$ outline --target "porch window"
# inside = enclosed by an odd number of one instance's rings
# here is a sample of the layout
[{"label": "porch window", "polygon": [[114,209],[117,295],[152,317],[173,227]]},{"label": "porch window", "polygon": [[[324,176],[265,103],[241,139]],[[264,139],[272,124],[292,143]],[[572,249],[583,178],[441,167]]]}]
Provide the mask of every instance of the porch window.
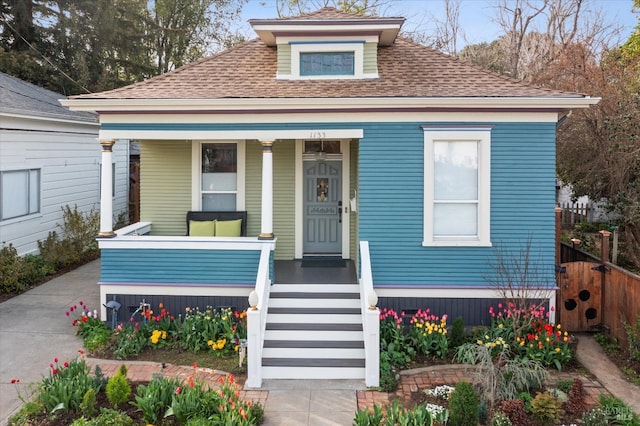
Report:
[{"label": "porch window", "polygon": [[238,185],[238,151],[237,144],[233,143],[203,143],[201,155],[201,209],[204,211],[235,211],[237,207]]},{"label": "porch window", "polygon": [[40,205],[41,173],[40,169],[26,169],[18,170],[4,171],[0,172],[0,220],[4,220],[39,213],[40,211]]},{"label": "porch window", "polygon": [[490,128],[456,129],[442,129],[425,127],[424,152],[424,187],[425,191],[424,208],[424,233],[423,246],[490,246],[489,228],[490,224]]}]

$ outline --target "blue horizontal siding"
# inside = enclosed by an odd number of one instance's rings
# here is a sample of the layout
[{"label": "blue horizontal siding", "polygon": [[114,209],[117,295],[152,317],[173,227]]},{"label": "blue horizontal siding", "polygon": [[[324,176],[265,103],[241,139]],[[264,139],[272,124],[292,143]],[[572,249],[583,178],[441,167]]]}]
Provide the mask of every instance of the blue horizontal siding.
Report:
[{"label": "blue horizontal siding", "polygon": [[[421,125],[440,125],[444,123],[423,121],[410,123],[262,123],[240,124],[186,123],[108,123],[101,126],[105,130],[300,130],[362,128],[365,136],[359,141],[358,170],[358,239],[370,242],[374,283],[378,285],[421,286],[459,285],[464,286],[487,286],[485,277],[494,273],[489,265],[495,258],[495,247],[422,247],[424,180],[424,133]],[[555,123],[475,123],[492,126],[491,151],[491,243],[507,252],[518,252],[531,237],[533,255],[539,257],[538,268],[544,275],[544,282],[554,283]],[[183,280],[210,279],[205,273],[228,280],[237,279],[237,274],[231,274],[226,268],[235,263],[246,266],[246,259],[229,258],[215,270],[206,262],[184,268]],[[126,275],[117,271],[108,271],[119,279]]]},{"label": "blue horizontal siding", "polygon": [[260,251],[220,250],[182,250],[160,249],[103,249],[101,253],[101,282],[120,283],[180,283],[203,284],[244,284],[255,285],[260,255]]}]

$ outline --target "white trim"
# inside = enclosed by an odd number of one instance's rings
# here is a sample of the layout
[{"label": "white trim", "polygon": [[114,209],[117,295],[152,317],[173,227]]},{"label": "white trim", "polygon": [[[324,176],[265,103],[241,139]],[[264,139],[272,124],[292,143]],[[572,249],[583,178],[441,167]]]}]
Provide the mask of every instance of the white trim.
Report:
[{"label": "white trim", "polygon": [[256,237],[194,237],[172,236],[120,236],[113,238],[98,239],[99,249],[169,249],[192,250],[261,250],[264,246],[268,246],[271,250],[275,249],[275,244],[276,240],[260,240]]},{"label": "white trim", "polygon": [[[388,287],[382,288],[374,286],[374,289],[379,297],[408,298],[440,298],[444,299],[449,298],[483,299],[494,298],[502,298],[503,294],[496,289],[467,287],[461,288],[444,288],[440,287],[420,288],[407,287],[399,288],[392,288]],[[530,297],[540,298],[545,289],[534,289],[530,290]],[[556,288],[551,288],[546,295],[550,299],[555,298]]]},{"label": "white trim", "polygon": [[202,198],[201,193],[201,173],[202,151],[202,144],[207,143],[232,143],[237,145],[237,179],[236,183],[237,189],[234,193],[236,194],[236,210],[241,211],[245,211],[246,195],[245,187],[246,177],[246,144],[245,140],[228,140],[206,139],[200,140],[192,140],[191,188],[192,188],[191,205],[191,209],[195,211],[200,211]]},{"label": "white trim", "polygon": [[64,118],[64,116],[57,116],[57,118],[55,114],[48,114],[44,113],[41,115],[36,116],[28,114],[15,113],[5,112],[0,112],[0,117],[14,118],[24,120],[42,121],[49,122],[68,124],[87,126],[98,128],[100,124],[99,124],[97,120],[85,120],[69,118]]},{"label": "white trim", "polygon": [[[286,123],[369,122],[432,122],[445,123],[449,122],[480,123],[518,122],[537,123],[557,123],[559,114],[553,112],[409,112],[395,113],[371,112],[337,113],[333,112],[303,113],[290,112],[286,114],[270,113],[257,115],[251,114],[211,114],[206,116],[206,124],[225,124]],[[101,124],[112,123],[124,124],[131,123],[142,123],[147,124],[172,122],[184,124],[191,123],[201,123],[205,120],[201,114],[178,114],[174,115],[140,114],[133,116],[125,112],[115,115],[101,115]],[[196,139],[210,139],[212,133],[220,133],[217,131],[200,131],[205,135]],[[169,131],[174,133],[176,138],[181,140],[185,139],[184,132]]]},{"label": "white trim", "polygon": [[350,213],[349,209],[350,183],[350,140],[341,140],[342,166],[342,205],[343,203],[342,212],[342,259],[350,259]]},{"label": "white trim", "polygon": [[[155,130],[151,131],[145,130],[100,130],[100,139],[123,139],[127,138],[123,136],[114,137],[114,135],[127,135],[131,139],[168,140],[168,139],[189,140],[194,140],[202,142],[221,143],[225,141],[255,140],[266,141],[273,141],[287,139],[339,139],[343,138],[350,139],[354,138],[358,139],[363,137],[363,129],[322,129],[318,130],[263,130],[259,131],[249,130],[219,131],[175,131]],[[110,134],[111,138],[107,138]]]},{"label": "white trim", "polygon": [[[304,220],[303,216],[304,210],[303,182],[304,176],[304,142],[310,139],[300,139],[295,141],[295,240],[294,255],[296,259],[301,259],[304,255]],[[345,208],[349,208],[350,168],[350,140],[341,138],[340,142],[341,152],[340,157],[334,157],[326,160],[329,161],[342,161],[342,185],[341,189],[342,193],[343,212],[342,217],[342,232],[341,253],[342,259],[350,259],[350,212],[345,214]]]},{"label": "white trim", "polygon": [[[491,128],[466,128],[424,128],[424,191],[423,246],[478,246],[491,247],[490,232],[490,199],[491,155],[490,147],[491,143]],[[478,153],[478,200],[477,233],[475,238],[464,237],[438,238],[434,238],[433,229],[434,213],[433,215],[434,197],[433,175],[434,171],[433,144],[436,140],[441,141],[470,141],[477,142],[479,146]]]},{"label": "white trim", "polygon": [[339,42],[342,44],[351,41],[355,43],[361,42],[370,43],[379,43],[379,35],[357,35],[347,36],[343,35],[327,36],[305,36],[301,35],[299,36],[278,36],[277,38],[276,45],[285,45],[298,42],[309,43],[309,42],[318,44],[323,43],[329,44],[332,42]]},{"label": "white trim", "polygon": [[584,96],[524,97],[397,97],[311,98],[234,98],[173,99],[169,98],[157,99],[95,99],[87,98],[60,100],[61,104],[75,111],[103,112],[141,110],[158,111],[167,110],[196,111],[205,109],[222,111],[235,110],[261,110],[277,112],[278,109],[314,109],[350,109],[427,108],[467,109],[474,108],[501,108],[516,109],[520,108],[553,109],[560,110],[578,108],[586,108],[599,102],[601,98],[595,98]]},{"label": "white trim", "polygon": [[295,140],[295,188],[294,192],[295,202],[295,240],[294,255],[296,259],[301,259],[303,256],[304,235],[303,210],[303,162],[304,140]]}]

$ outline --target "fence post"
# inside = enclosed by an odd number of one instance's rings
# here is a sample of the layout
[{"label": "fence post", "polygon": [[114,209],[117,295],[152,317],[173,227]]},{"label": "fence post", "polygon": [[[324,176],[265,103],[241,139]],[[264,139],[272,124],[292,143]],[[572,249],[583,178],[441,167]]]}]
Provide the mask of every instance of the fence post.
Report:
[{"label": "fence post", "polygon": [[611,232],[604,230],[600,230],[599,233],[601,237],[601,250],[600,257],[601,263],[605,264],[605,263],[609,262],[609,238],[611,234]]},{"label": "fence post", "polygon": [[572,257],[573,257],[572,261],[575,262],[577,261],[577,247],[580,245],[581,241],[581,240],[576,238],[572,238],[571,240],[572,244]]}]

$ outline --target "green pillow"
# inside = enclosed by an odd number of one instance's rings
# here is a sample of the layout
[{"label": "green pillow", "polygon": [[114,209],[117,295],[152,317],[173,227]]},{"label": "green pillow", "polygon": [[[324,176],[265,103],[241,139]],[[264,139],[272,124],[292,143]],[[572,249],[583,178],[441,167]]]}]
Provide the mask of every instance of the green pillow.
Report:
[{"label": "green pillow", "polygon": [[206,236],[211,237],[215,236],[216,221],[197,221],[189,220],[189,236]]},{"label": "green pillow", "polygon": [[242,219],[236,219],[238,220],[221,221],[217,221],[216,226],[216,230],[215,237],[241,237],[241,227]]}]

